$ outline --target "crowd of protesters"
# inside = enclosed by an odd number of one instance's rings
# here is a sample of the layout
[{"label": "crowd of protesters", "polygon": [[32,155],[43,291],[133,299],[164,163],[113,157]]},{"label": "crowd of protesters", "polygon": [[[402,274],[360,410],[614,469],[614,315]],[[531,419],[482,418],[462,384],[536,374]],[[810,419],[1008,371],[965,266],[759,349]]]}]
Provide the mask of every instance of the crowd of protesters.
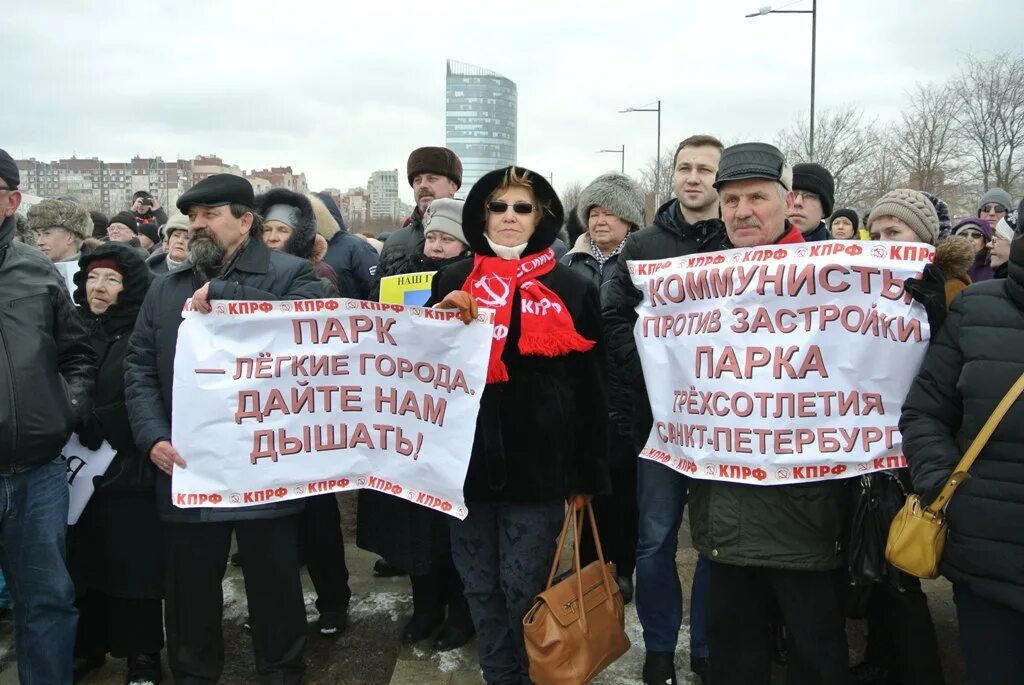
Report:
[{"label": "crowd of protesters", "polygon": [[[684,666],[708,685],[768,684],[775,661],[786,664],[788,684],[943,684],[942,658],[921,582],[887,565],[867,579],[846,554],[858,525],[850,514],[856,491],[916,493],[931,501],[1010,384],[1024,371],[1024,245],[1012,196],[1001,188],[986,189],[974,215],[953,222],[945,201],[919,190],[893,189],[869,208],[836,207],[834,176],[818,163],[789,164],[780,151],[764,142],[724,146],[712,135],[694,135],[679,143],[673,159],[674,198],[657,208],[648,226],[643,190],[625,174],[603,173],[584,188],[575,207],[564,207],[545,177],[518,165],[489,172],[459,201],[463,163],[446,147],[413,150],[406,167],[417,206],[403,227],[381,242],[351,233],[331,196],[275,188],[257,197],[246,179],[224,174],[207,177],[180,196],[172,216],[145,190],[109,219],[66,198],[42,200],[19,217],[19,171],[9,155],[0,149],[0,364],[7,393],[0,406],[0,561],[12,600],[20,682],[75,683],[111,656],[125,660],[130,685],[161,682],[164,658],[176,683],[215,683],[224,669],[221,586],[234,537],[245,584],[258,681],[293,684],[302,680],[307,632],[299,568],[305,564],[316,592],[317,630],[327,637],[345,632],[351,593],[337,498],[332,494],[238,508],[176,508],[170,500],[170,475],[188,464],[171,440],[175,345],[185,300],[204,313],[214,300],[378,299],[381,277],[435,271],[428,305],[457,310],[468,323],[479,305],[492,307],[508,335],[493,340],[464,489],[469,515],[462,521],[383,493],[360,490],[356,544],[378,555],[373,574],[410,576],[413,612],[401,629],[401,641],[449,651],[475,640],[484,680],[495,685],[531,682],[521,620],[544,585],[566,508],[593,504],[605,555],[616,566],[618,591],[635,606],[643,630],[644,684],[673,685]],[[747,247],[833,240],[903,241],[936,246],[935,261],[905,288],[926,309],[932,341],[899,422],[909,467],[841,480],[766,487],[691,478],[639,456],[654,422],[634,332],[642,292],[635,288],[626,263]],[[969,682],[1024,683],[1024,404],[1019,402],[995,433],[948,512],[951,533],[941,572],[952,582]],[[67,527],[68,489],[61,449],[73,432],[88,449],[107,442],[117,453],[77,524]],[[675,554],[685,510],[699,558],[685,604]],[[868,638],[864,659],[851,666],[844,621],[847,616],[867,618]],[[499,304],[488,300],[483,284],[494,278],[512,283],[514,291]],[[676,663],[685,605],[689,605],[689,663]],[[539,293],[558,306],[539,316],[519,303]],[[589,534],[580,543],[584,563],[598,559]],[[75,264],[71,287],[54,264]]]}]

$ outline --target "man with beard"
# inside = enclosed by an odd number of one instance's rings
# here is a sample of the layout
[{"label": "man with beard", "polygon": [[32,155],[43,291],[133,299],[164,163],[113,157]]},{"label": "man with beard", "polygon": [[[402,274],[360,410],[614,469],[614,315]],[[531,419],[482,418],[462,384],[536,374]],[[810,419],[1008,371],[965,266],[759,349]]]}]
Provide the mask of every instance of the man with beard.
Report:
[{"label": "man with beard", "polygon": [[[633,454],[639,454],[649,436],[653,421],[633,332],[637,316],[635,308],[643,296],[634,286],[627,269],[627,260],[651,260],[721,250],[725,242],[725,228],[719,217],[719,198],[714,183],[722,152],[722,142],[710,135],[694,135],[682,141],[675,152],[673,179],[677,199],[665,203],[658,211],[652,225],[628,236],[617,261],[616,272],[602,288],[602,301],[609,352],[613,364],[622,370],[622,377],[634,379],[634,396],[621,393],[609,397],[610,411],[614,416],[632,417]],[[637,543],[635,597],[638,616],[643,627],[646,656],[642,679],[645,684],[675,683],[674,652],[682,619],[683,598],[675,558],[679,530],[686,501],[689,478],[655,462],[639,459],[637,477],[639,524]],[[703,676],[707,670],[708,650],[704,640],[707,564],[703,557],[697,564],[691,598],[691,670]]]},{"label": "man with beard", "polygon": [[453,198],[461,185],[463,170],[461,161],[455,153],[444,147],[423,147],[412,151],[407,162],[407,176],[409,184],[413,189],[416,206],[405,227],[392,234],[385,243],[381,253],[376,273],[377,280],[369,298],[376,301],[379,297],[379,279],[396,274],[396,269],[414,255],[422,254],[425,240],[422,220],[425,210],[433,200],[441,198]]},{"label": "man with beard", "polygon": [[160,470],[157,483],[158,503],[166,532],[167,554],[165,622],[169,664],[176,682],[217,682],[223,667],[224,649],[221,628],[223,599],[221,587],[233,531],[246,563],[243,570],[251,619],[256,667],[261,683],[299,683],[302,677],[306,622],[299,572],[296,516],[303,508],[300,500],[229,509],[179,509],[172,505],[169,480],[174,468],[188,467],[171,442],[173,366],[182,308],[188,297],[199,312],[210,312],[212,300],[291,300],[319,298],[320,286],[308,261],[268,249],[261,241],[261,219],[253,212],[254,188],[242,177],[219,173],[200,182],[179,198],[177,208],[189,217],[189,267],[158,278],[148,292],[131,339],[125,363],[126,397],[138,447]]}]

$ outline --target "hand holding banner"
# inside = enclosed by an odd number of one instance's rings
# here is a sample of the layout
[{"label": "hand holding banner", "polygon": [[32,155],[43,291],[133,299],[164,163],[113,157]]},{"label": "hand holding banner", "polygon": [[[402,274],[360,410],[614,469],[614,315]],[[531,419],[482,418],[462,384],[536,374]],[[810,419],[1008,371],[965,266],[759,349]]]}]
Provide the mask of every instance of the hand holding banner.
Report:
[{"label": "hand holding banner", "polygon": [[765,485],[846,477],[906,465],[898,425],[902,403],[926,350],[930,334],[923,307],[904,293],[903,280],[916,275],[934,258],[934,248],[926,244],[829,242],[744,248],[668,260],[628,262],[634,285],[643,292],[635,334],[654,419],[654,428],[641,455],[694,477]]},{"label": "hand holding banner", "polygon": [[76,433],[72,435],[62,452],[66,463],[69,491],[68,525],[76,524],[82,512],[94,493],[94,478],[103,475],[114,459],[116,452],[108,443],[103,442],[99,449],[94,451],[83,446]]}]

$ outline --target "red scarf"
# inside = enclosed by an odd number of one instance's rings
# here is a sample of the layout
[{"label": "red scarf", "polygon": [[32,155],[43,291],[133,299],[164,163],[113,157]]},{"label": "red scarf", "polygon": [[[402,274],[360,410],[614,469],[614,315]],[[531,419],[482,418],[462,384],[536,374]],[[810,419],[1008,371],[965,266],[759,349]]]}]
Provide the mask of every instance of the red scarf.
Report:
[{"label": "red scarf", "polygon": [[554,270],[557,261],[551,248],[524,259],[508,260],[493,256],[475,255],[472,271],[462,287],[471,295],[479,306],[496,309],[495,324],[487,375],[487,383],[508,381],[509,377],[502,356],[511,321],[513,302],[518,291],[521,303],[519,350],[524,355],[535,355],[551,357],[590,350],[596,342],[585,339],[576,331],[571,317],[559,296],[535,279]]}]

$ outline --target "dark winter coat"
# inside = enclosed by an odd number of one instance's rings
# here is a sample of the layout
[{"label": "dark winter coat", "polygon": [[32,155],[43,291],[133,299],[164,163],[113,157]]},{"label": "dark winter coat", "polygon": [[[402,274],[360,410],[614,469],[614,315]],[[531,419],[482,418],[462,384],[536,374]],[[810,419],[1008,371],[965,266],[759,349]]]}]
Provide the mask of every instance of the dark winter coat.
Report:
[{"label": "dark winter coat", "polygon": [[[95,375],[96,355],[89,343],[81,318],[70,298],[64,279],[47,257],[33,246],[0,240],[0,475],[20,473],[58,458],[75,426],[88,414]],[[9,240],[16,228],[13,214],[0,224],[0,237]]]},{"label": "dark winter coat", "polygon": [[[440,563],[449,561],[451,557],[448,529],[448,516],[400,498],[368,489],[361,489],[358,496],[357,545],[386,559],[392,564],[413,575],[423,575],[429,573]],[[396,275],[432,271],[465,259],[465,255],[446,260],[434,260],[420,253],[408,255],[404,261],[396,265]]]},{"label": "dark winter coat", "polygon": [[833,239],[830,230],[823,220],[816,228],[803,235],[804,241],[809,242],[827,241]]},{"label": "dark winter coat", "polygon": [[[163,275],[172,271],[167,259],[168,255],[160,249],[150,255],[146,262],[151,271],[155,275]],[[190,263],[187,257],[184,263],[172,269],[176,271],[190,268]]]},{"label": "dark winter coat", "polygon": [[[157,470],[146,455],[142,455],[136,447],[125,401],[124,362],[129,338],[152,277],[148,268],[133,249],[118,243],[106,243],[80,260],[80,269],[75,276],[75,301],[79,304],[98,359],[98,371],[92,411],[78,432],[82,444],[94,450],[105,440],[117,451],[114,459],[104,475],[95,479],[96,490],[75,526],[69,529],[69,564],[79,592],[96,589],[113,596],[135,598],[158,598],[162,596],[163,561],[162,534],[154,491]],[[86,302],[85,283],[88,264],[94,260],[111,258],[117,261],[123,276],[123,289],[116,304],[100,315],[93,315]]]},{"label": "dark winter coat", "polygon": [[158,227],[165,225],[169,220],[166,212],[162,207],[142,214],[133,212],[134,215],[138,224],[153,224]]},{"label": "dark winter coat", "polygon": [[379,257],[379,261],[376,271],[376,277],[370,293],[370,300],[379,301],[380,279],[389,276],[397,275],[400,267],[406,263],[410,256],[422,254],[425,241],[425,236],[422,221],[423,213],[418,206],[413,212],[407,225],[391,234],[385,242]]},{"label": "dark winter coat", "polygon": [[[136,442],[141,454],[148,455],[153,445],[160,441],[171,439],[171,419],[173,368],[178,329],[184,304],[206,281],[196,268],[172,273],[156,280],[148,292],[131,338],[125,364],[126,395]],[[210,281],[209,300],[291,300],[320,298],[321,286],[309,262],[287,254],[271,251],[255,236],[248,239],[237,258],[230,262],[227,271]],[[302,507],[301,500],[230,509],[179,509],[172,506],[170,495],[170,478],[161,472],[157,478],[158,502],[163,520],[184,522],[237,520],[278,517],[298,512]]]},{"label": "dark winter coat", "polygon": [[[1024,239],[1017,237],[1012,243],[1007,279],[992,280],[968,287],[953,302],[945,324],[934,339],[904,404],[900,426],[914,487],[925,503],[931,503],[968,447],[1007,390],[1024,371]],[[975,594],[1024,613],[1024,400],[1017,399],[970,470],[970,476],[954,494],[947,509],[949,532],[940,570],[951,582],[965,584]]]},{"label": "dark winter coat", "polygon": [[606,260],[602,266],[592,252],[590,235],[584,232],[576,240],[573,249],[567,252],[559,261],[564,264],[592,282],[600,289],[602,285],[611,279],[615,272],[619,255],[613,255]]},{"label": "dark winter coat", "polygon": [[318,193],[314,196],[319,199],[334,220],[333,226],[328,222],[318,221],[318,229],[329,245],[323,260],[334,269],[338,279],[338,286],[342,297],[361,299],[376,299],[370,295],[376,281],[379,256],[376,250],[366,242],[348,232],[343,218],[337,206],[327,193]]},{"label": "dark winter coat", "polygon": [[[486,501],[537,503],[564,498],[571,494],[601,493],[607,489],[607,444],[606,355],[597,287],[564,265],[556,264],[552,271],[535,279],[558,295],[571,316],[575,329],[583,338],[597,342],[588,352],[552,357],[522,355],[519,350],[521,300],[517,291],[512,304],[511,320],[502,358],[508,370],[508,382],[487,384],[481,399],[470,463],[464,489],[467,503]],[[434,276],[430,303],[440,302],[450,291],[461,290],[473,267],[473,260],[465,259],[442,269]],[[553,223],[541,220],[522,257],[535,254],[552,245],[562,220]],[[468,241],[478,254],[495,255],[482,236],[482,226],[477,234],[465,214],[471,210],[468,199],[462,225]]]},{"label": "dark winter coat", "polygon": [[[615,363],[613,359],[609,359],[608,372],[609,428],[615,433],[608,436],[612,444],[619,445],[632,442],[632,430],[636,406],[636,390],[632,382]],[[573,249],[562,258],[562,263],[591,282],[604,292],[609,281],[615,276],[620,255],[611,255],[602,266],[591,252],[591,240],[588,233],[583,233],[577,239]],[[614,449],[609,454],[610,468],[623,468],[635,464],[636,455],[631,449]]]},{"label": "dark winter coat", "polygon": [[[845,559],[843,543],[849,517],[849,492],[845,480],[829,480],[805,484],[764,486],[696,479],[690,479],[688,500],[693,546],[714,561],[733,565],[808,571],[825,571],[837,569]],[[787,230],[776,244],[804,242],[799,230],[787,222]]]},{"label": "dark winter coat", "polygon": [[618,258],[614,275],[602,288],[601,299],[610,363],[621,370],[623,377],[632,380],[634,393],[629,397],[609,396],[613,416],[633,416],[633,439],[637,455],[648,440],[653,423],[640,360],[632,331],[638,316],[635,309],[642,299],[642,293],[635,288],[627,268],[627,261],[662,259],[697,253],[711,252],[724,249],[726,238],[724,224],[718,219],[711,219],[692,224],[687,223],[680,213],[678,199],[666,203],[659,209],[651,226],[629,235]]}]

